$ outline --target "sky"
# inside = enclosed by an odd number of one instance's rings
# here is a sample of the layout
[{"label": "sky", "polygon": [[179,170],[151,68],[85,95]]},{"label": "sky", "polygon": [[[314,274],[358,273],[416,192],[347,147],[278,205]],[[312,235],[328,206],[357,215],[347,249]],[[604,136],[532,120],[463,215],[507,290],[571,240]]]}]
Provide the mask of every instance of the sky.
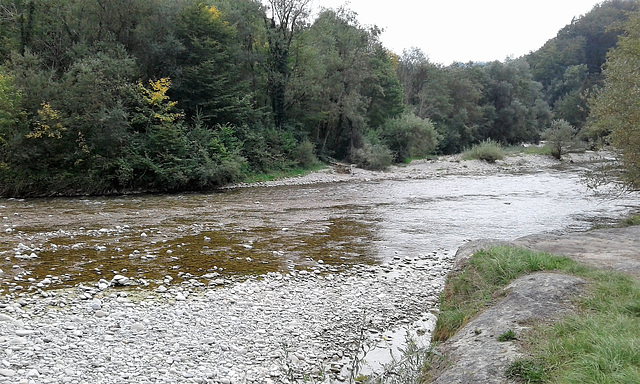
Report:
[{"label": "sky", "polygon": [[398,54],[412,47],[420,48],[432,62],[448,65],[455,61],[461,62],[476,61],[474,62],[503,61],[509,57],[516,58],[538,49],[548,40],[554,37],[560,29],[571,22],[572,18],[585,14],[602,1],[590,0],[397,0],[390,1],[368,0],[350,0],[348,4],[343,0],[312,0],[315,7],[335,8],[345,5],[357,13],[359,22],[364,25],[377,25],[385,30],[381,37],[384,46]]}]

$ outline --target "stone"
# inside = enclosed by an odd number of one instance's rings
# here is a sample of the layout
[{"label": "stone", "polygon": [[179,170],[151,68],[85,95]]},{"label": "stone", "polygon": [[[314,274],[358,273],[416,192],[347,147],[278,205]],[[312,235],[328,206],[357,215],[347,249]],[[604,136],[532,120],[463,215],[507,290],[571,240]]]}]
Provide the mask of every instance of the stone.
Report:
[{"label": "stone", "polygon": [[102,310],[98,310],[96,311],[95,311],[94,315],[99,318],[103,318],[107,316],[106,312],[105,312]]},{"label": "stone", "polygon": [[13,377],[16,375],[16,371],[15,371],[11,369],[0,369],[0,376],[9,377]]},{"label": "stone", "polygon": [[26,376],[28,378],[36,378],[40,376],[40,372],[36,369],[29,369],[31,370],[27,371]]},{"label": "stone", "polygon": [[506,287],[507,296],[498,303],[483,312],[457,332],[454,336],[436,348],[437,355],[448,357],[447,366],[443,371],[433,373],[433,384],[473,382],[501,384],[507,382],[504,373],[509,365],[520,355],[514,342],[499,342],[496,336],[511,329],[517,334],[526,328],[522,325],[541,320],[548,321],[561,316],[570,314],[573,310],[572,299],[581,293],[586,281],[577,277],[556,273],[536,273],[518,278]]},{"label": "stone", "polygon": [[131,329],[137,331],[141,331],[145,329],[145,328],[144,324],[140,323],[135,323],[131,325]]},{"label": "stone", "polygon": [[98,310],[102,309],[102,301],[99,299],[93,299],[90,304],[90,308],[94,310]]}]

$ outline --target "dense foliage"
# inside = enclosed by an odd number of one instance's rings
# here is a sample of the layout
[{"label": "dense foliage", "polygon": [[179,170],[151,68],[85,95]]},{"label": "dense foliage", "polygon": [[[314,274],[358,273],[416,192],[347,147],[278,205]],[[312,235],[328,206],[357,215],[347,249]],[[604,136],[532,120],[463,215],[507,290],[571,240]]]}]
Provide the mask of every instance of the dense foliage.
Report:
[{"label": "dense foliage", "polygon": [[538,50],[526,56],[532,70],[534,79],[542,84],[546,100],[554,110],[554,118],[563,119],[578,128],[583,127],[589,114],[589,106],[587,101],[594,88],[602,84],[602,66],[605,62],[607,52],[616,45],[623,24],[630,12],[638,10],[638,2],[634,0],[609,0],[595,6],[591,12],[574,19],[566,26],[559,31],[556,37],[550,40]]},{"label": "dense foliage", "polygon": [[584,120],[583,91],[598,68],[605,52],[614,44],[617,35],[604,27],[626,17],[622,11],[635,9],[635,1],[611,0],[595,8],[593,12],[573,22],[539,51],[525,58],[489,63],[457,63],[446,67],[431,63],[419,49],[396,56],[379,43],[380,29],[359,24],[355,14],[345,9],[325,9],[312,19],[309,0],[7,0],[0,3],[0,194],[15,196],[209,189],[257,173],[266,173],[316,165],[315,156],[350,161],[372,169],[434,153],[455,153],[489,139],[505,145],[537,140],[556,114],[579,128]]},{"label": "dense foliage", "polygon": [[609,53],[604,73],[605,77],[605,84],[604,88],[593,101],[591,119],[589,128],[600,136],[605,136],[609,138],[614,146],[620,150],[622,165],[622,180],[627,188],[634,189],[640,189],[640,47],[640,13],[636,13],[627,22],[625,26],[625,35],[621,37],[617,47]]}]

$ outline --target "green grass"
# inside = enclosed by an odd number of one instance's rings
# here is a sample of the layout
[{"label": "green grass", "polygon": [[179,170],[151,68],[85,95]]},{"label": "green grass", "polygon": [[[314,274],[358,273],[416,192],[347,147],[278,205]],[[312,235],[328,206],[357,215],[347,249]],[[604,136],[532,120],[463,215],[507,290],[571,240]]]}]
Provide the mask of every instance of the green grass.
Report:
[{"label": "green grass", "polygon": [[508,367],[506,373],[506,377],[512,379],[529,384],[534,384],[543,383],[548,371],[547,367],[545,366],[543,362],[530,359],[519,359]]},{"label": "green grass", "polygon": [[475,160],[473,159],[481,160],[492,163],[505,157],[505,153],[501,145],[494,141],[490,140],[486,140],[481,143],[474,145],[472,148],[462,153],[462,159],[465,160]]},{"label": "green grass", "polygon": [[634,278],[625,274],[586,267],[566,258],[543,253],[506,247],[498,247],[475,254],[464,269],[449,277],[446,288],[441,297],[440,314],[433,337],[436,342],[446,340],[478,313],[498,299],[504,286],[517,277],[536,271],[555,270],[581,277],[590,282],[588,292],[578,299],[579,312],[550,324],[544,323],[533,326],[531,330],[518,337],[528,356],[513,363],[506,372],[507,376],[525,383],[640,383],[640,283]]},{"label": "green grass", "polygon": [[500,342],[512,341],[517,339],[514,331],[510,329],[510,330],[507,331],[498,336],[497,339]]},{"label": "green grass", "polygon": [[518,146],[514,145],[514,146],[503,147],[506,155],[511,156],[521,154],[530,154],[551,156],[551,147],[547,146],[538,147],[534,145],[527,147]]},{"label": "green grass", "polygon": [[433,336],[434,341],[444,341],[453,335],[479,312],[494,303],[501,293],[500,289],[519,276],[537,271],[575,268],[578,264],[567,258],[559,257],[548,254],[507,247],[497,247],[492,249],[478,252],[469,260],[469,264],[460,272],[450,276],[440,299],[440,312]]},{"label": "green grass", "polygon": [[616,223],[612,224],[602,225],[596,225],[590,229],[594,230],[606,228],[623,228],[633,226],[640,225],[640,214],[632,214]]},{"label": "green grass", "polygon": [[627,227],[631,226],[640,225],[640,214],[635,214],[623,219],[619,225],[621,227]]}]

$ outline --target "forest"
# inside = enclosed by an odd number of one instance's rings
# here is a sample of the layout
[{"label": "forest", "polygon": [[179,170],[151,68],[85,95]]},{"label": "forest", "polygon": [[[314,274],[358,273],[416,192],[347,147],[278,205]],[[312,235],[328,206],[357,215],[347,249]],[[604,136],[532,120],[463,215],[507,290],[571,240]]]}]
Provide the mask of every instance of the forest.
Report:
[{"label": "forest", "polygon": [[523,57],[487,63],[455,63],[447,66],[430,62],[423,50],[413,49],[397,54],[381,44],[379,27],[360,25],[356,14],[345,8],[313,12],[309,0],[109,0],[1,0],[0,11],[0,196],[41,196],[208,190],[255,175],[317,167],[319,161],[347,161],[372,170],[434,154],[454,154],[488,139],[507,145],[537,141],[554,120],[568,122],[582,140],[617,143],[609,126],[601,123],[611,111],[598,106],[598,118],[591,123],[590,110],[599,105],[593,96],[601,89],[610,89],[603,66],[621,36],[629,36],[630,16],[639,10],[636,0],[608,0],[571,22],[538,50]]}]

